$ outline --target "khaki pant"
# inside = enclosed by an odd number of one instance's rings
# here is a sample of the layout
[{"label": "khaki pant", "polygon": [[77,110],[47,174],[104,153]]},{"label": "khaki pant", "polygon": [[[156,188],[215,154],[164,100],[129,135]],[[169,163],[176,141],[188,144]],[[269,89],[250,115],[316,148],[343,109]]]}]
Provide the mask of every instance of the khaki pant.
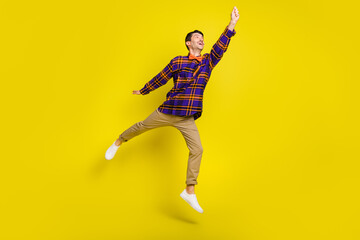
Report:
[{"label": "khaki pant", "polygon": [[139,135],[149,130],[159,127],[168,126],[172,126],[178,129],[182,134],[186,142],[187,146],[189,150],[189,154],[187,170],[186,184],[197,184],[197,179],[199,172],[200,164],[203,151],[198,130],[193,116],[178,116],[167,114],[162,113],[157,109],[152,113],[144,120],[136,123],[132,126],[123,132],[119,137],[123,142],[126,142],[134,137]]}]

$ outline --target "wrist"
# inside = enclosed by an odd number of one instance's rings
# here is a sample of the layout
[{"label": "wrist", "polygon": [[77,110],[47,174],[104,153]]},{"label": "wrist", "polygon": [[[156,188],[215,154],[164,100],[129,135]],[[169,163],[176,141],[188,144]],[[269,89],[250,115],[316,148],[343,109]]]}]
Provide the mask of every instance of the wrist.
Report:
[{"label": "wrist", "polygon": [[235,26],[237,22],[233,20],[231,20],[229,24],[230,25]]},{"label": "wrist", "polygon": [[229,30],[233,31],[235,27],[236,23],[234,23],[230,22],[227,27]]}]

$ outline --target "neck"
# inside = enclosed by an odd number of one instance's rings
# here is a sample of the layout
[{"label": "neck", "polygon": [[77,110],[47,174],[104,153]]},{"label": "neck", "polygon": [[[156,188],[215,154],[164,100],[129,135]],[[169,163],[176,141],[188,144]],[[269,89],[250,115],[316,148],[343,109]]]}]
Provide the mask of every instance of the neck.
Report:
[{"label": "neck", "polygon": [[201,55],[201,50],[197,49],[195,49],[195,50],[190,48],[189,50],[190,54],[195,55],[193,56],[200,57]]}]

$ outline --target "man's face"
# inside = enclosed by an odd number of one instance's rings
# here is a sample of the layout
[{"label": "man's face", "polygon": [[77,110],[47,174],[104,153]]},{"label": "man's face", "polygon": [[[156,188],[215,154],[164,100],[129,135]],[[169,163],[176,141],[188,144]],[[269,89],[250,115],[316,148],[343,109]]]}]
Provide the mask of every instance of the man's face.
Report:
[{"label": "man's face", "polygon": [[198,49],[201,51],[203,49],[204,45],[204,40],[202,35],[198,33],[193,33],[191,38],[191,42],[190,43],[189,48]]}]

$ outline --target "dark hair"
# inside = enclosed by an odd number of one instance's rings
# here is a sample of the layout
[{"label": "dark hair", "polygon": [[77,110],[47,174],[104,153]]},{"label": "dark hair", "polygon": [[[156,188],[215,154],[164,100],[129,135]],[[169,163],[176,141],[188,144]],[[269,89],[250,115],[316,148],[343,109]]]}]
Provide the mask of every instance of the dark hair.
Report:
[{"label": "dark hair", "polygon": [[191,38],[194,33],[197,33],[201,34],[204,38],[204,36],[202,32],[198,30],[193,30],[195,31],[190,32],[186,35],[185,42],[185,44],[188,50],[189,50],[189,48],[186,44],[187,41],[191,41]]}]

